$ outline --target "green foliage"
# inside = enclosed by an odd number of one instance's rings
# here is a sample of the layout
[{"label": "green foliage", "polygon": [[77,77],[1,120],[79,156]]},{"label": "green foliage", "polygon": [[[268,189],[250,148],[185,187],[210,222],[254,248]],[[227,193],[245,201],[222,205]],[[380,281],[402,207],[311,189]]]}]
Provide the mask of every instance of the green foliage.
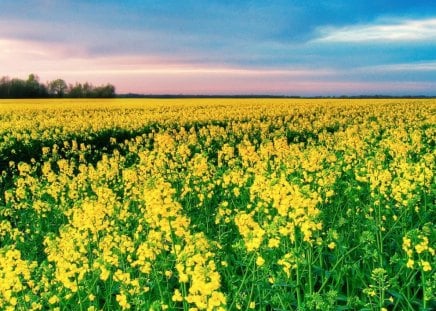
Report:
[{"label": "green foliage", "polygon": [[[62,142],[52,136],[34,147],[31,159],[20,161],[11,153],[7,154],[8,163],[1,176],[0,221],[0,308],[98,310],[130,309],[145,310],[187,310],[191,308],[216,310],[431,310],[435,308],[436,277],[435,272],[435,156],[432,146],[433,125],[429,125],[433,105],[396,104],[397,109],[386,110],[384,106],[338,104],[334,113],[325,106],[318,115],[305,103],[298,118],[274,111],[265,116],[261,105],[248,106],[257,112],[249,118],[221,117],[224,111],[211,105],[207,120],[202,120],[192,112],[184,115],[159,102],[154,108],[174,115],[178,122],[153,119],[135,128],[119,127],[81,130],[82,125]],[[138,110],[107,110],[112,120],[128,115],[129,122],[139,117]],[[10,147],[19,150],[20,136],[18,130]]]},{"label": "green foliage", "polygon": [[7,76],[0,79],[0,98],[46,98],[51,97],[62,98],[66,97],[73,98],[112,98],[116,96],[114,85],[108,84],[96,87],[87,82],[83,84],[77,83],[74,85],[69,85],[62,79],[56,79],[47,83],[47,85],[39,82],[39,77],[34,74],[30,74],[27,80],[23,80],[15,78],[10,80]]}]

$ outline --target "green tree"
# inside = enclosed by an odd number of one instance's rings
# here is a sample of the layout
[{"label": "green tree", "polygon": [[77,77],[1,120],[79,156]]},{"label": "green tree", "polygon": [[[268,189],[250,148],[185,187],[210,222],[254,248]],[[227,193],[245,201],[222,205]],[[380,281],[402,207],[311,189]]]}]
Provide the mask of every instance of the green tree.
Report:
[{"label": "green tree", "polygon": [[10,94],[10,90],[11,82],[9,77],[5,76],[3,76],[0,80],[0,98],[9,98]]},{"label": "green tree", "polygon": [[30,74],[26,83],[25,97],[33,98],[37,98],[46,97],[48,96],[47,87],[46,89],[45,85],[39,83],[39,78],[38,76],[34,74]]},{"label": "green tree", "polygon": [[63,79],[57,79],[50,82],[49,81],[48,87],[48,91],[51,96],[60,97],[64,97],[65,94],[68,89],[68,87],[66,83]]},{"label": "green tree", "polygon": [[77,83],[73,86],[74,85],[70,84],[68,92],[68,97],[75,98],[83,98],[84,96],[84,92],[82,84],[75,82]]},{"label": "green tree", "polygon": [[113,85],[109,84],[108,84],[104,86],[97,87],[94,89],[95,97],[102,98],[111,98],[115,97],[115,88]]}]

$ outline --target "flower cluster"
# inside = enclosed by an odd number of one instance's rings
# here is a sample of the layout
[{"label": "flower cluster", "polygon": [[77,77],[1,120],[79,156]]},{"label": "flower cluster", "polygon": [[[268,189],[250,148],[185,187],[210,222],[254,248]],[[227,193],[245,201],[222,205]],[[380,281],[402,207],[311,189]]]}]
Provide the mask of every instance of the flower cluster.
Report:
[{"label": "flower cluster", "polygon": [[0,310],[232,310],[249,309],[276,310],[311,309],[315,310],[358,309],[379,310],[430,309],[434,300],[435,235],[434,230],[436,154],[434,150],[436,100],[410,100],[202,99],[194,100],[90,100],[84,105],[65,100],[0,102]]}]

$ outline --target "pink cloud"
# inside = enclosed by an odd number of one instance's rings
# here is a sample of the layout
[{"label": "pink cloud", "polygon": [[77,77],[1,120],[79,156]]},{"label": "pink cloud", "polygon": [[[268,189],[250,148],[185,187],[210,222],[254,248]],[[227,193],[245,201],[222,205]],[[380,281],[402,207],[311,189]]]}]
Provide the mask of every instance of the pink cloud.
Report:
[{"label": "pink cloud", "polygon": [[115,85],[118,93],[177,94],[287,94],[306,95],[357,94],[374,93],[423,92],[436,87],[435,83],[397,82],[356,82],[340,81],[341,73],[337,71],[326,69],[288,68],[274,69],[236,67],[213,64],[203,64],[187,63],[175,58],[164,58],[158,55],[105,56],[90,56],[86,51],[69,44],[35,42],[31,41],[0,39],[0,75],[25,78],[30,73],[37,73],[43,82],[61,77],[70,83],[87,81],[97,85],[111,83]]}]

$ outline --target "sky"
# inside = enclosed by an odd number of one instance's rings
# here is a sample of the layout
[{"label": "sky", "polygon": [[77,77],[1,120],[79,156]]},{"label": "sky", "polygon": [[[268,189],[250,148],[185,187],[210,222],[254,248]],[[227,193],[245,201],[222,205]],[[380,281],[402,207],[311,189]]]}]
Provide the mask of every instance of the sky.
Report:
[{"label": "sky", "polygon": [[335,0],[238,0],[182,0],[153,1],[149,0],[74,0],[0,0],[0,75],[25,79],[31,73],[37,74],[42,82],[61,78],[70,83],[87,81],[97,85],[110,83],[116,86],[117,93],[168,94],[255,94],[312,96],[321,95],[436,95],[436,5],[434,0],[373,0],[363,1]]}]

